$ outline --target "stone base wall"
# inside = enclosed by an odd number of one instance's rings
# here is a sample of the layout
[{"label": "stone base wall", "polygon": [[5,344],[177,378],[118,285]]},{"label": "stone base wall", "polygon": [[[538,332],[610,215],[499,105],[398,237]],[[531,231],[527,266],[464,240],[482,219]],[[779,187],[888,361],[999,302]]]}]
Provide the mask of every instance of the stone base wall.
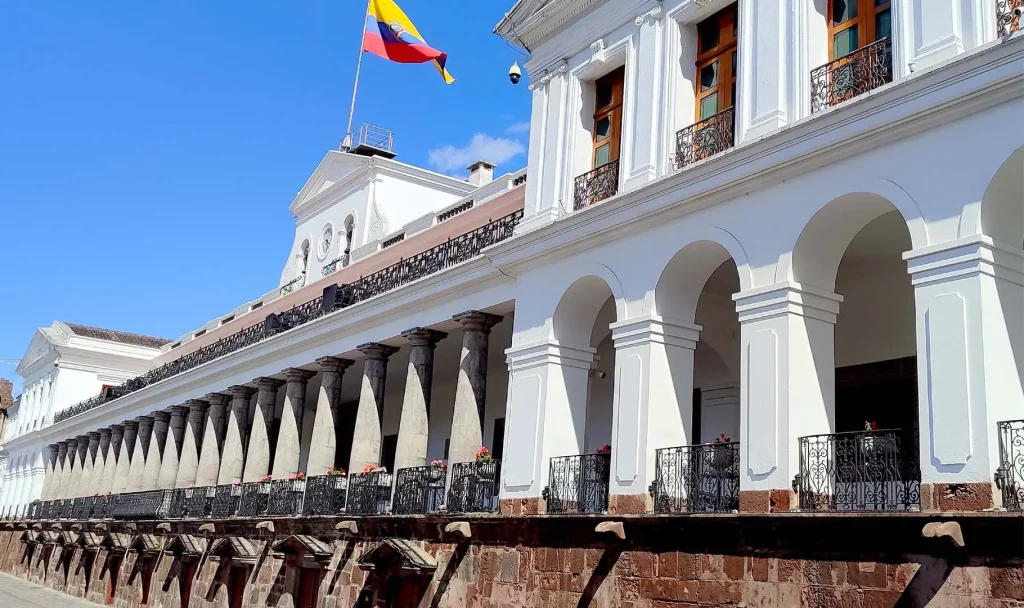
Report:
[{"label": "stone base wall", "polygon": [[68,562],[71,556],[70,550],[62,545],[55,545],[50,553],[48,560],[45,586],[58,591],[65,591],[69,569]]},{"label": "stone base wall", "polygon": [[115,551],[105,548],[99,548],[93,562],[91,580],[85,598],[93,603],[104,604],[107,597],[109,588],[112,584],[116,584],[116,571],[115,566],[123,556],[123,552]]},{"label": "stone base wall", "polygon": [[[244,536],[256,540],[257,554],[236,560],[227,555],[184,556],[126,551],[120,568],[114,604],[118,608],[140,607],[147,562],[152,563],[148,607],[180,608],[187,593],[191,608],[230,608],[235,594],[244,608],[314,605],[321,608],[427,608],[665,608],[742,606],[764,608],[815,607],[890,608],[914,607],[1007,608],[1024,606],[1024,542],[1024,516],[1003,514],[941,515],[923,513],[894,515],[795,514],[641,517],[495,517],[462,519],[471,527],[468,539],[443,531],[456,518],[369,518],[356,520],[357,534],[336,531],[336,519],[275,519],[272,533],[254,521],[217,522],[214,536]],[[409,539],[436,562],[436,570],[425,577],[362,569],[358,561],[387,538]],[[102,604],[111,572],[103,570],[109,555],[105,549],[95,552],[87,599]],[[17,531],[0,534],[0,565],[14,573],[26,546]],[[272,542],[300,534],[318,538],[330,546],[331,554],[307,554],[293,542],[279,552],[271,551]],[[199,523],[172,522],[172,532],[156,531],[156,522],[138,523],[138,532],[162,534],[198,533]],[[952,536],[927,537],[921,533],[927,523],[945,523]],[[81,582],[74,556],[66,590],[76,594]],[[48,578],[63,570],[57,545],[48,560]],[[596,530],[599,522],[621,522],[624,537]]]}]

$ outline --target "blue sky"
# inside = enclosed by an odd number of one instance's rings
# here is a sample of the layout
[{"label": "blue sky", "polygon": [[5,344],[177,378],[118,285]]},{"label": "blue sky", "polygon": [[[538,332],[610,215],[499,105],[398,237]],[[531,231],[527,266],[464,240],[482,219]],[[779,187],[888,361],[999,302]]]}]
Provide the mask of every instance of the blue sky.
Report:
[{"label": "blue sky", "polygon": [[[0,258],[4,278],[0,293],[0,359],[18,359],[36,329],[57,319],[173,338],[275,286],[292,240],[294,221],[286,208],[328,149],[335,148],[344,134],[366,1],[362,0],[216,0],[106,0],[102,2],[6,0],[0,6]],[[454,174],[481,155],[507,172],[524,166],[530,96],[525,81],[514,87],[507,82],[507,68],[521,56],[491,31],[513,0],[398,0],[429,43],[449,54],[448,68],[458,81],[448,87],[430,65],[397,65],[366,55],[355,119],[394,129],[399,160]],[[14,377],[13,367],[0,364],[0,376]]]}]

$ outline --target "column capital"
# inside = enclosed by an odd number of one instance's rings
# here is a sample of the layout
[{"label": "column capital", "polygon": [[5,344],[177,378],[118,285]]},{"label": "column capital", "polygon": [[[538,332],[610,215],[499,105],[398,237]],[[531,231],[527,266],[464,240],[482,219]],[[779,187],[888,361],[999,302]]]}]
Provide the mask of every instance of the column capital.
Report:
[{"label": "column capital", "polygon": [[986,275],[1024,287],[1024,251],[996,241],[985,235],[980,234],[966,237],[952,241],[908,251],[903,254],[903,258],[906,262],[915,287],[927,284],[948,282],[972,275]]},{"label": "column capital", "polygon": [[138,422],[135,420],[129,420],[121,422],[120,425],[125,431],[132,430],[132,431],[137,430],[138,426]]},{"label": "column capital", "polygon": [[101,428],[98,432],[102,440],[103,437],[109,438],[111,434],[111,429],[109,428]]},{"label": "column capital", "polygon": [[231,394],[232,398],[239,398],[246,399],[250,398],[254,391],[254,389],[248,386],[244,385],[232,385],[228,389]]},{"label": "column capital", "polygon": [[227,403],[231,396],[221,393],[211,393],[204,396],[204,398],[211,406],[216,405],[222,405]]},{"label": "column capital", "polygon": [[56,444],[58,448],[63,447],[66,449],[68,445],[69,441],[65,440],[61,441],[58,441]]},{"label": "column capital", "polygon": [[316,359],[315,361],[320,367],[323,372],[335,372],[340,373],[342,372],[354,364],[354,361],[347,359],[327,356]]},{"label": "column capital", "polygon": [[124,428],[122,424],[118,423],[119,424],[113,424],[106,427],[110,430],[112,434],[116,432],[124,433],[123,432]]},{"label": "column capital", "polygon": [[411,346],[426,346],[433,347],[441,340],[447,337],[448,333],[421,327],[414,327],[402,332],[401,336],[409,341]]},{"label": "column capital", "polygon": [[542,341],[514,346],[505,351],[509,370],[513,372],[546,365],[555,365],[578,368],[588,370],[592,367],[596,352],[595,348],[588,346],[579,346],[560,343],[556,340],[551,339]]},{"label": "column capital", "polygon": [[52,450],[58,450],[60,446],[59,447],[59,442],[47,445],[47,449]]},{"label": "column capital", "polygon": [[793,282],[783,282],[736,293],[733,297],[741,325],[745,323],[791,314],[810,318],[834,324],[839,311],[839,306],[843,301],[843,297],[828,290]]},{"label": "column capital", "polygon": [[283,371],[287,382],[298,382],[307,380],[315,375],[315,372],[299,368],[288,368]]},{"label": "column capital", "polygon": [[389,357],[400,349],[385,344],[370,342],[358,346],[357,349],[365,355],[366,359],[387,361]]},{"label": "column capital", "polygon": [[171,416],[168,412],[161,410],[153,412],[150,416],[157,422],[167,422]]},{"label": "column capital", "polygon": [[152,426],[154,419],[150,413],[146,415],[138,416],[134,420],[140,428],[146,426]]},{"label": "column capital", "polygon": [[101,434],[99,430],[95,431],[89,432],[87,434],[89,438],[90,442],[94,441],[98,442],[100,438]]},{"label": "column capital", "polygon": [[644,316],[617,322],[610,324],[613,340],[616,348],[620,348],[651,343],[655,343],[695,350],[703,326],[667,319],[657,315],[646,315]]},{"label": "column capital", "polygon": [[83,444],[88,442],[89,436],[88,434],[83,434],[76,437],[77,443],[80,447]]},{"label": "column capital", "polygon": [[203,410],[208,406],[208,402],[203,400],[195,399],[191,399],[186,401],[184,405],[190,412],[198,410]]},{"label": "column capital", "polygon": [[492,327],[502,320],[502,316],[476,311],[468,311],[453,315],[452,319],[462,324],[464,330],[477,331],[481,331],[485,333],[489,333]]},{"label": "column capital", "polygon": [[270,377],[258,377],[252,381],[257,384],[258,389],[265,390],[274,390],[284,383],[280,380]]}]

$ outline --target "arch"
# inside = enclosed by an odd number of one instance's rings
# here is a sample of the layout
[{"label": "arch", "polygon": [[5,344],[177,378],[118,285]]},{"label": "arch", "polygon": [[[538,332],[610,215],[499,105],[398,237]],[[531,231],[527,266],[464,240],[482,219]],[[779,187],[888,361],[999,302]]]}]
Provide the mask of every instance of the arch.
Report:
[{"label": "arch", "polygon": [[776,282],[794,281],[832,289],[839,263],[847,247],[857,233],[870,222],[885,213],[898,210],[906,224],[914,250],[929,245],[927,227],[920,207],[907,191],[894,182],[883,178],[868,176],[831,182],[821,198],[827,202],[816,211],[803,227],[791,251],[780,256],[775,277]]},{"label": "arch", "polygon": [[[1024,248],[1024,145],[1014,151],[1007,160],[1002,163],[988,183],[982,198],[980,210],[973,210],[974,215],[981,215],[973,223],[974,228],[997,241],[1016,247]],[[961,230],[969,225],[961,220]],[[965,208],[964,218],[968,218],[968,212]],[[959,236],[969,236],[963,233]]]},{"label": "arch", "polygon": [[[645,308],[653,314],[684,323],[694,323],[697,305],[705,285],[715,270],[728,260],[735,259],[727,248],[716,241],[701,240],[687,244],[673,256],[663,270],[652,294],[648,294],[649,304],[645,304]],[[750,287],[749,270],[745,263],[743,267],[747,272],[739,272],[739,262],[737,268],[740,279],[741,290]],[[744,273],[748,277],[745,288],[743,279]]]},{"label": "arch", "polygon": [[592,272],[575,279],[563,293],[557,304],[552,320],[552,336],[562,344],[582,346],[590,346],[595,323],[601,310],[610,297],[615,301],[615,320],[622,320],[625,315],[625,302],[621,286],[612,271],[604,265],[592,264],[587,270]]}]

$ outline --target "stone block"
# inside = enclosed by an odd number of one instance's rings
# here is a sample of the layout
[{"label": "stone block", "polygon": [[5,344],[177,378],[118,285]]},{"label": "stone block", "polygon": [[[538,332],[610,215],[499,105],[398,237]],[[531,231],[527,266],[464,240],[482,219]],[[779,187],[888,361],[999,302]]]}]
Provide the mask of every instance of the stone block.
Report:
[{"label": "stone block", "polygon": [[759,582],[768,582],[769,578],[768,576],[769,560],[763,557],[748,557],[746,565],[747,579]]},{"label": "stone block", "polygon": [[719,605],[726,604],[730,602],[734,604],[739,603],[742,599],[741,583],[737,582],[727,581],[702,580],[697,582],[697,598],[699,603],[704,604]]},{"label": "stone block", "polygon": [[1015,600],[1024,600],[1024,568],[991,567],[988,573],[990,585],[990,596],[993,598]]},{"label": "stone block", "polygon": [[863,588],[886,589],[888,584],[887,569],[886,565],[873,562],[847,562],[847,583],[857,587]]},{"label": "stone block", "polygon": [[657,554],[657,566],[656,575],[660,578],[678,578],[678,568],[679,554],[674,551],[669,551]]},{"label": "stone block", "polygon": [[723,573],[727,579],[735,581],[742,581],[744,578],[744,566],[745,558],[741,556],[727,555],[723,557]]}]

